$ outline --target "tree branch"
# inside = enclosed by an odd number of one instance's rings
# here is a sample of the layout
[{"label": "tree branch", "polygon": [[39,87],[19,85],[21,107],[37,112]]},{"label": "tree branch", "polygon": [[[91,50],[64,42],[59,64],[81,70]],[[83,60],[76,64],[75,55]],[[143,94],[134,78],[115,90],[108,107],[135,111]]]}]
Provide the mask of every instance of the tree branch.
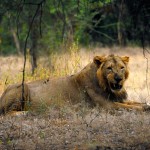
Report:
[{"label": "tree branch", "polygon": [[[23,110],[24,109],[25,99],[24,95],[25,91],[24,92],[25,88],[24,90],[25,79],[25,75],[26,61],[26,51],[28,39],[32,28],[33,23],[40,9],[42,9],[42,5],[45,1],[46,0],[42,0],[40,3],[36,4],[35,2],[35,5],[37,5],[37,8],[35,12],[33,17],[32,18],[31,23],[30,23],[28,32],[25,40],[24,49],[24,61],[22,75],[22,93],[21,106],[21,110]],[[32,3],[23,3],[23,6],[25,4],[29,4],[33,5],[34,3],[30,4]]]}]

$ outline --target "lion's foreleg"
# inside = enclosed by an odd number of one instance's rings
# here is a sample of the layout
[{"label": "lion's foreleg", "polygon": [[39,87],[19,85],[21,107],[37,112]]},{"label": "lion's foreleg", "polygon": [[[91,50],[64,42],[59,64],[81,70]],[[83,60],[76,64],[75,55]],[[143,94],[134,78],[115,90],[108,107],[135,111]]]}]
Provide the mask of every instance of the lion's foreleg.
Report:
[{"label": "lion's foreleg", "polygon": [[135,107],[133,106],[137,107],[135,106],[142,107],[142,109],[146,111],[150,111],[150,105],[148,103],[144,103],[140,102],[127,100],[128,101],[124,101],[123,104],[125,104]]},{"label": "lion's foreleg", "polygon": [[131,109],[134,110],[144,111],[145,110],[150,110],[150,107],[146,107],[148,106],[143,104],[145,103],[131,102],[130,104],[129,102],[125,103],[114,102],[114,103],[113,107],[117,109],[121,108],[129,110]]},{"label": "lion's foreleg", "polygon": [[124,101],[123,104],[132,105],[145,105],[147,103],[142,103],[134,101],[126,100],[128,101]]},{"label": "lion's foreleg", "polygon": [[86,86],[86,90],[88,94],[92,101],[94,101],[95,104],[101,106],[102,107],[106,107],[108,104],[108,102],[103,99],[100,95],[95,92],[92,88],[87,88]]}]

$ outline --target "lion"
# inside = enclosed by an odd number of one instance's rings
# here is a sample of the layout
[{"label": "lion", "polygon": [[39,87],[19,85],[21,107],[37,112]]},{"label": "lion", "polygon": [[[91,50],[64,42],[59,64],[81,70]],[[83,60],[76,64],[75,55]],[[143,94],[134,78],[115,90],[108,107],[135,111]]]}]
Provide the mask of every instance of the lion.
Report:
[{"label": "lion", "polygon": [[59,78],[54,78],[43,80],[34,81],[29,83],[11,85],[5,90],[0,99],[0,114],[5,114],[11,111],[20,111],[28,109],[34,110],[39,106],[42,101],[48,106],[50,106],[52,100],[58,99],[61,101],[65,101],[74,104],[80,103],[84,101],[90,105],[88,106],[96,106],[108,109],[117,109],[122,108],[126,109],[145,110],[150,107],[143,103],[135,102],[127,100],[127,93],[124,87],[125,82],[128,78],[129,74],[128,64],[129,60],[129,56],[118,56],[113,54],[106,56],[96,56],[93,58],[93,62],[90,63],[84,68],[79,72],[73,75],[68,76]]}]

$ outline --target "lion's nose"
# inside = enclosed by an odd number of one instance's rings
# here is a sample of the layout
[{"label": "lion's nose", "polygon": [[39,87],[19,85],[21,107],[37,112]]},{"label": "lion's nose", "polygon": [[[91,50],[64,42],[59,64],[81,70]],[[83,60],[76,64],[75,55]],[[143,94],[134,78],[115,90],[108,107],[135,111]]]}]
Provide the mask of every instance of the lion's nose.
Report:
[{"label": "lion's nose", "polygon": [[118,83],[122,80],[122,76],[121,78],[118,74],[115,74],[114,78],[117,83]]}]

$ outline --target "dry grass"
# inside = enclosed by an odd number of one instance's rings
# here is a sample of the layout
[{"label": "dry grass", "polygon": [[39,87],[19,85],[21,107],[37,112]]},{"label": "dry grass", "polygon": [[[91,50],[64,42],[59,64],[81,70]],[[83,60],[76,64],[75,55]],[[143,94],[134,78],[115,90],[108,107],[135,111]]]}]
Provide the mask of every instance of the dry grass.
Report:
[{"label": "dry grass", "polygon": [[[150,124],[150,117],[149,113],[143,112],[142,113],[131,111],[118,111],[111,114],[108,112],[101,110],[93,109],[91,110],[85,107],[73,106],[67,106],[58,102],[56,102],[45,111],[45,108],[41,107],[38,112],[30,112],[25,115],[12,117],[8,116],[0,117],[0,149],[57,149],[75,149],[73,150],[84,149],[94,150],[103,149],[150,149],[150,132],[149,128]],[[106,55],[112,53],[119,55],[125,55],[130,56],[130,62],[129,66],[130,70],[130,76],[125,85],[129,95],[129,99],[144,102],[150,102],[150,97],[147,85],[150,86],[150,73],[147,73],[147,82],[146,79],[146,69],[147,67],[146,60],[143,56],[141,48],[128,48],[122,49],[114,47],[115,48],[96,48],[88,51],[84,49],[78,50],[78,46],[74,45],[70,48],[70,52],[61,54],[54,54],[50,56],[39,58],[39,66],[34,76],[30,76],[30,67],[27,63],[27,69],[26,80],[27,82],[38,79],[56,76],[58,77],[72,74],[80,70],[93,59],[93,56],[102,54]],[[8,84],[19,82],[21,81],[21,73],[23,61],[21,57],[12,56],[10,57],[0,57],[0,93],[4,90]],[[78,111],[74,111],[76,107],[79,107]],[[149,54],[145,55],[150,58]]]}]

